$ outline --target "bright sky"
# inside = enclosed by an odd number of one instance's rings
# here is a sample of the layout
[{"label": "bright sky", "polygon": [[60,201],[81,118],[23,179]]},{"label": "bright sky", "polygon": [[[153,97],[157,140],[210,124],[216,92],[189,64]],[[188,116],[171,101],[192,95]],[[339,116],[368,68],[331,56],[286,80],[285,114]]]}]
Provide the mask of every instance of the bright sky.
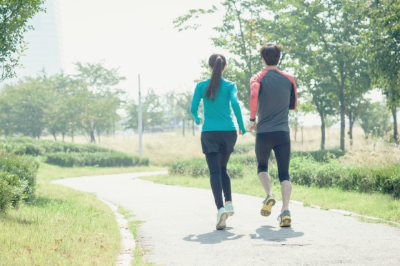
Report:
[{"label": "bright sky", "polygon": [[97,62],[104,60],[106,68],[119,68],[119,73],[128,79],[121,85],[132,95],[137,96],[138,83],[137,78],[140,73],[142,91],[152,87],[158,94],[167,91],[185,91],[194,89],[194,80],[199,77],[201,70],[201,60],[209,57],[211,53],[219,51],[211,46],[212,26],[218,23],[217,19],[203,19],[199,29],[180,32],[173,28],[173,20],[179,16],[187,14],[190,9],[203,8],[207,9],[219,2],[210,0],[146,0],[60,0],[60,7],[63,36],[64,65],[66,73],[72,73],[74,69],[73,62]]}]

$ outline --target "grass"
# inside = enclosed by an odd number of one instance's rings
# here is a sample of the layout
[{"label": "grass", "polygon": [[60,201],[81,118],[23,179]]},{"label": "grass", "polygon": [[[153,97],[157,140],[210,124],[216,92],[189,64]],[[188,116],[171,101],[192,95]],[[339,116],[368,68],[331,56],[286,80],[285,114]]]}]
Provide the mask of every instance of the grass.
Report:
[{"label": "grass", "polygon": [[0,216],[0,225],[1,229],[0,236],[0,265],[96,265],[115,265],[116,258],[120,250],[120,237],[119,230],[112,212],[106,205],[97,200],[94,195],[82,193],[61,186],[44,183],[38,187],[36,201],[32,204],[24,205],[18,210],[12,210]]},{"label": "grass", "polygon": [[38,174],[37,200],[30,204],[24,204],[17,210],[11,210],[6,214],[0,214],[0,266],[19,265],[114,265],[121,247],[120,233],[113,213],[108,206],[100,201],[92,194],[79,192],[72,189],[50,183],[50,181],[65,178],[79,176],[111,174],[161,170],[161,167],[98,168],[94,167],[74,168],[65,168],[41,163]]},{"label": "grass", "polygon": [[140,225],[144,223],[143,221],[134,220],[134,215],[130,212],[120,207],[119,206],[118,210],[120,213],[124,215],[125,219],[128,219],[128,226],[130,230],[131,231],[136,243],[134,251],[132,265],[137,266],[154,266],[154,264],[143,260],[143,255],[145,251],[138,243],[139,239],[138,237],[137,230]]},{"label": "grass", "polygon": [[[305,206],[310,206],[315,205],[319,206],[323,209],[339,209],[395,222],[400,222],[400,200],[395,200],[390,196],[377,193],[373,193],[369,194],[350,191],[346,191],[336,188],[320,188],[300,186],[293,184],[293,191],[291,199],[303,202]],[[173,185],[179,185],[189,187],[194,187],[210,189],[209,178],[197,178],[181,176],[161,175],[156,176],[142,177],[142,179],[164,184]],[[244,177],[239,179],[231,179],[232,192],[236,193],[245,194],[260,197],[266,196],[256,175],[246,173]],[[272,189],[278,200],[281,200],[279,184],[274,183]]]}]

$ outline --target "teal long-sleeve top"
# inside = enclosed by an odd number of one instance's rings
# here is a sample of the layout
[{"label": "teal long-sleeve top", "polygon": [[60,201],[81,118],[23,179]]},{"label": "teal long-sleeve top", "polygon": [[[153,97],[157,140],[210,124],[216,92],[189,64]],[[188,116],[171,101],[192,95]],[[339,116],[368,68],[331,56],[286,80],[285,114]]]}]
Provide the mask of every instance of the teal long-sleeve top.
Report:
[{"label": "teal long-sleeve top", "polygon": [[237,88],[235,83],[221,78],[221,81],[219,85],[215,99],[207,99],[205,95],[206,90],[211,79],[209,79],[199,82],[196,86],[192,100],[190,111],[197,125],[199,125],[201,118],[198,114],[199,105],[201,100],[203,100],[204,112],[204,119],[202,129],[203,132],[208,131],[235,131],[236,129],[234,122],[231,115],[231,105],[238,125],[243,134],[246,133],[241,112],[241,109],[237,97]]}]

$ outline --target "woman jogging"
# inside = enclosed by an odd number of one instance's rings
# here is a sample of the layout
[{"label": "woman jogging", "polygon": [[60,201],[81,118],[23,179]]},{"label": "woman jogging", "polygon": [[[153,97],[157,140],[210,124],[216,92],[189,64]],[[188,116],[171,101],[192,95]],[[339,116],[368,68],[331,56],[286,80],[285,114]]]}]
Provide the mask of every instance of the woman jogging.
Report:
[{"label": "woman jogging", "polygon": [[[271,150],[274,150],[278,168],[278,176],[280,181],[283,205],[278,219],[281,227],[291,227],[291,215],[289,209],[289,203],[292,187],[289,176],[290,144],[290,139],[288,119],[289,109],[296,110],[297,102],[297,92],[294,78],[288,74],[277,69],[277,66],[280,59],[281,46],[274,43],[267,43],[261,48],[260,53],[264,69],[252,77],[250,81],[251,92],[250,101],[250,130],[257,128],[256,133],[256,155],[258,163],[258,177],[266,193],[266,197],[261,210],[261,215],[268,216],[271,214],[271,210],[275,203],[275,199],[271,191],[271,184],[270,176],[268,172],[268,162]],[[256,124],[256,112],[258,115],[258,121]]]},{"label": "woman jogging", "polygon": [[[239,127],[239,134],[245,134],[246,132],[242,119],[241,110],[237,97],[237,89],[235,83],[229,81],[222,78],[222,74],[227,66],[226,58],[220,54],[212,54],[209,59],[209,65],[212,70],[212,75],[209,79],[199,82],[196,86],[191,105],[191,113],[197,125],[201,123],[202,119],[198,114],[198,108],[201,100],[203,100],[204,112],[204,116],[201,137],[202,150],[205,155],[210,174],[210,180],[212,191],[217,209],[218,208],[216,230],[223,230],[226,226],[226,219],[235,213],[232,203],[231,187],[230,178],[227,171],[227,166],[230,156],[234,149],[237,138],[237,134],[235,125],[231,115],[231,105]],[[225,205],[223,201],[222,192],[224,196]]]}]

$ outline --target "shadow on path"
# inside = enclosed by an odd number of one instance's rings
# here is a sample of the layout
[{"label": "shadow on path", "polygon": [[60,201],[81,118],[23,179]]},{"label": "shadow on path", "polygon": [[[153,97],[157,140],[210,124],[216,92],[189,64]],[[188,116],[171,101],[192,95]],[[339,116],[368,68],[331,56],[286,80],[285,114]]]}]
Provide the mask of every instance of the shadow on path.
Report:
[{"label": "shadow on path", "polygon": [[229,227],[228,227],[224,230],[216,230],[212,232],[204,234],[196,235],[189,235],[186,237],[182,239],[186,241],[197,242],[198,242],[202,244],[216,244],[220,243],[224,241],[236,240],[239,239],[245,235],[236,235],[228,231],[233,228]]},{"label": "shadow on path", "polygon": [[302,232],[297,232],[292,228],[280,228],[277,230],[273,230],[277,227],[267,226],[262,226],[256,230],[256,234],[250,234],[251,239],[260,239],[265,241],[278,242],[283,242],[287,241],[288,238],[294,238],[303,236],[305,234]]}]

